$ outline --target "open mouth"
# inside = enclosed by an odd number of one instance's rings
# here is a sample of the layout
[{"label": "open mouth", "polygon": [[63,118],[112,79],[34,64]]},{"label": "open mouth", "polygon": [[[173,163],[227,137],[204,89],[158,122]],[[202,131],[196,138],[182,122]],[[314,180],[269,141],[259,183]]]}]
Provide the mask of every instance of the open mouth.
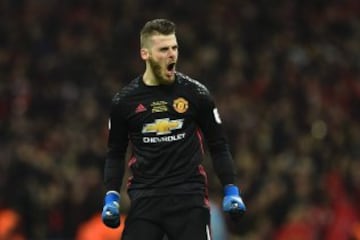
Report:
[{"label": "open mouth", "polygon": [[173,71],[175,68],[175,63],[171,63],[167,65],[167,70],[169,71]]}]

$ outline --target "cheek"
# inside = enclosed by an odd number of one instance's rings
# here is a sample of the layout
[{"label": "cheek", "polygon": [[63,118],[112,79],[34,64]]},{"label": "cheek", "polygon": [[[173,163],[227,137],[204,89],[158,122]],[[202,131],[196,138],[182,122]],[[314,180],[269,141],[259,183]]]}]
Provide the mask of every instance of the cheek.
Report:
[{"label": "cheek", "polygon": [[166,55],[162,54],[157,54],[156,57],[157,61],[161,62],[165,60],[166,59]]},{"label": "cheek", "polygon": [[153,56],[153,60],[159,64],[159,65],[164,66],[166,62],[166,57],[165,57],[161,55],[156,55],[158,56]]}]

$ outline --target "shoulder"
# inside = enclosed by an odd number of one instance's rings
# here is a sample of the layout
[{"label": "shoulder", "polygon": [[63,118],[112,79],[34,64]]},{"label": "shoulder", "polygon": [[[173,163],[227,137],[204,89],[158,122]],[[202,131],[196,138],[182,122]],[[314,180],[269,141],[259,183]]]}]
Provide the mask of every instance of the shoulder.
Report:
[{"label": "shoulder", "polygon": [[134,78],[131,82],[126,85],[115,94],[112,99],[113,104],[118,104],[123,100],[134,93],[140,86],[140,77]]},{"label": "shoulder", "polygon": [[177,72],[177,79],[179,84],[191,89],[197,94],[202,95],[208,95],[210,94],[208,88],[203,84],[199,82],[199,81],[192,78],[187,75],[183,74],[184,73]]}]

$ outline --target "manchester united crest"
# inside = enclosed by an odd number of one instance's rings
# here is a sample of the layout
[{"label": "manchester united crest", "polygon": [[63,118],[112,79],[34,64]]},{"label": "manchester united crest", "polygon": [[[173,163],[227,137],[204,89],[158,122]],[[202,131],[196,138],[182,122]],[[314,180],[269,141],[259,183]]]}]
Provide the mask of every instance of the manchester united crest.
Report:
[{"label": "manchester united crest", "polygon": [[189,107],[188,102],[187,100],[181,97],[176,99],[175,99],[173,103],[173,107],[176,112],[181,113],[185,113],[187,111],[188,107]]}]

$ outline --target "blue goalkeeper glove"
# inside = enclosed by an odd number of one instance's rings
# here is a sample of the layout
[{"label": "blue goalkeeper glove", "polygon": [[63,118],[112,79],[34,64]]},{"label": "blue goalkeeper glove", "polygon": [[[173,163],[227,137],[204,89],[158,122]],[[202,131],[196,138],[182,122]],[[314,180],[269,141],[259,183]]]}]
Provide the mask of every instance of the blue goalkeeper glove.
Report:
[{"label": "blue goalkeeper glove", "polygon": [[120,206],[120,195],[118,192],[114,191],[108,191],[105,196],[104,201],[104,206],[102,212],[102,220],[105,225],[111,228],[117,228],[120,224],[120,210],[119,212]]},{"label": "blue goalkeeper glove", "polygon": [[230,184],[225,186],[224,189],[223,210],[228,213],[229,213],[231,217],[233,220],[237,220],[245,213],[246,209],[246,207],[240,195],[240,192],[238,188],[234,185]]}]

